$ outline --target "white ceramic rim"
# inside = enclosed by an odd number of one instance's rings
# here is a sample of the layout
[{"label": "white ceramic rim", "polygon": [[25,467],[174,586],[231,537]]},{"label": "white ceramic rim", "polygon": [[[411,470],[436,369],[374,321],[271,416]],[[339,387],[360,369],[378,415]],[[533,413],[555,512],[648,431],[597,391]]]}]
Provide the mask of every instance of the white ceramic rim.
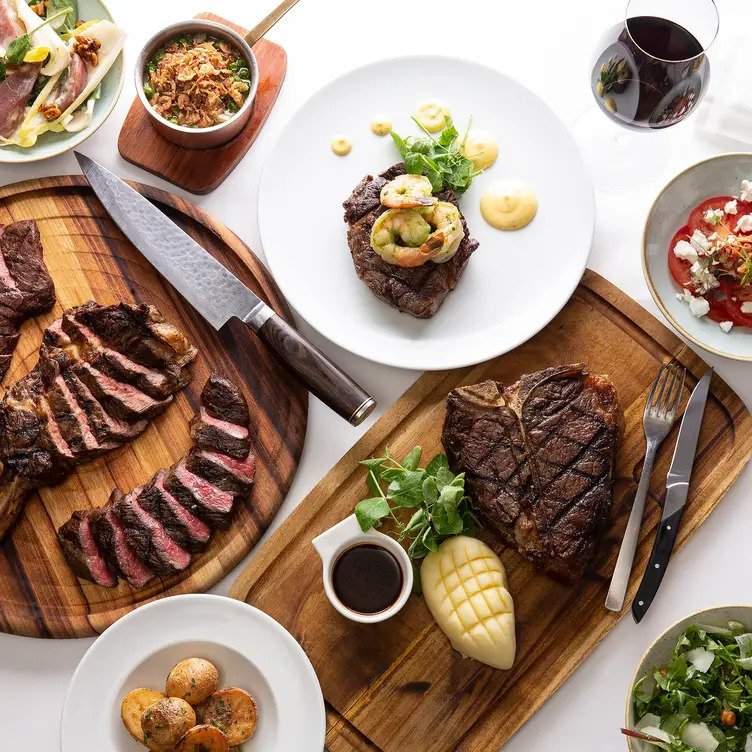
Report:
[{"label": "white ceramic rim", "polygon": [[[196,593],[178,595],[155,600],[128,613],[105,630],[85,652],[71,678],[64,700],[59,725],[61,751],[63,742],[63,729],[72,691],[77,679],[87,664],[101,649],[101,638],[108,633],[110,638],[124,626],[139,618],[143,612],[161,608],[168,608],[171,601],[203,601],[221,603],[222,607],[236,609],[240,612],[252,613],[253,617],[280,636],[300,658],[300,666],[314,686],[318,688],[320,727],[317,736],[320,740],[320,748],[324,748],[326,731],[326,710],[317,675],[307,655],[300,644],[284,627],[263,611],[237,599],[206,593]],[[205,640],[211,641],[211,636],[206,636]]]},{"label": "white ceramic rim", "polygon": [[[79,134],[80,138],[74,138],[69,142],[64,143],[56,150],[51,150],[48,154],[34,156],[34,146],[28,149],[29,154],[28,158],[9,160],[3,159],[3,149],[0,147],[0,164],[27,164],[59,156],[77,147],[100,129],[110,116],[118,102],[125,82],[126,62],[125,48],[123,47],[119,54],[122,60],[121,72],[117,83],[117,87],[114,93],[111,104],[98,124],[84,129]],[[102,6],[110,17],[112,23],[116,23],[110,9],[105,0],[97,0]],[[111,69],[105,74],[105,78],[111,74]]]},{"label": "white ceramic rim", "polygon": [[[143,46],[138,56],[134,71],[134,82],[137,95],[148,115],[173,131],[189,135],[214,133],[222,130],[246,113],[255,101],[259,79],[259,69],[257,60],[251,47],[240,34],[226,25],[207,19],[196,18],[173,23],[161,29],[151,36]],[[204,128],[196,128],[173,123],[159,114],[148,101],[143,89],[144,83],[143,71],[149,56],[154,52],[158,42],[163,36],[170,37],[189,25],[216,29],[220,35],[224,34],[233,40],[247,60],[252,71],[251,87],[241,108],[224,122]]]},{"label": "white ceramic rim", "polygon": [[[582,265],[582,270],[564,299],[538,328],[518,338],[500,351],[492,347],[469,360],[461,359],[438,362],[409,361],[393,359],[387,354],[379,355],[378,359],[364,348],[354,348],[334,332],[323,332],[303,314],[286,292],[282,291],[291,307],[313,328],[326,339],[345,350],[369,361],[397,368],[420,371],[440,371],[473,366],[512,351],[538,334],[558,315],[571,298],[581,281],[590,257],[597,219],[594,185],[580,148],[570,129],[554,110],[534,91],[514,78],[488,65],[467,58],[445,55],[411,55],[382,58],[350,70],[330,80],[314,92],[299,106],[285,124],[273,146],[272,151],[277,148],[286,131],[304,108],[325,89],[330,89],[352,74],[390,62],[400,62],[408,66],[413,60],[439,59],[449,63],[458,63],[482,68],[498,76],[509,79],[541,103],[570,138],[572,148],[578,157],[588,181],[589,210],[592,215],[592,220],[587,249]],[[257,215],[262,244],[264,239],[259,203],[270,162],[268,158],[263,165],[259,183],[260,188],[257,203]],[[275,277],[273,257],[266,255],[267,264]]]},{"label": "white ceramic rim", "polygon": [[[648,264],[648,226],[656,204],[661,197],[671,188],[673,184],[687,173],[698,168],[704,164],[718,160],[739,157],[752,157],[752,152],[724,152],[694,163],[681,171],[668,181],[658,193],[653,201],[647,214],[643,230],[642,251],[642,265],[644,278],[653,300],[673,328],[688,340],[708,352],[721,357],[744,362],[752,362],[752,355],[748,356],[725,352],[717,349],[702,341],[682,327],[673,317],[664,303],[650,275]],[[695,207],[687,207],[687,211],[691,211]]]},{"label": "white ceramic rim", "polygon": [[[679,625],[689,620],[693,620],[700,615],[710,611],[717,611],[722,609],[743,608],[748,608],[752,610],[752,604],[720,604],[713,606],[709,606],[690,613],[683,617],[675,621],[662,631],[643,653],[638,662],[628,688],[626,700],[624,722],[625,728],[629,728],[633,689],[640,676],[641,668],[645,662],[648,655],[653,649],[666,635],[674,630],[678,629]],[[631,737],[625,737],[627,742],[627,747],[630,752],[641,752],[633,746]]]}]

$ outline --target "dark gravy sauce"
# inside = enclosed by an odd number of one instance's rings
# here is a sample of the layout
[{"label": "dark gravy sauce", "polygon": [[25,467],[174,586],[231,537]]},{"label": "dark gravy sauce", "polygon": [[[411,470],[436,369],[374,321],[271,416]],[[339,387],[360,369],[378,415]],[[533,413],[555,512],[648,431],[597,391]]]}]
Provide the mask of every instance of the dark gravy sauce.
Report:
[{"label": "dark gravy sauce", "polygon": [[403,578],[401,567],[395,556],[384,547],[373,544],[358,544],[344,551],[335,562],[332,575],[333,586],[337,596],[346,607],[359,613],[372,614],[386,610],[396,602],[402,590]]}]

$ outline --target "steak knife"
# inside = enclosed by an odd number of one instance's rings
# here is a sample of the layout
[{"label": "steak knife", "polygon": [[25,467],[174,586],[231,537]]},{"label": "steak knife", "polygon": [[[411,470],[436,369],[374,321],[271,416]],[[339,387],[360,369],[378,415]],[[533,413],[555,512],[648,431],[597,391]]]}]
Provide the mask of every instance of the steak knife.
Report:
[{"label": "steak knife", "polygon": [[659,588],[672,553],[683,511],[688,495],[689,484],[696,453],[698,440],[708,396],[713,370],[711,367],[703,376],[695,387],[689,399],[680,427],[672,460],[666,482],[666,494],[663,506],[662,516],[648,564],[632,604],[632,611],[635,621],[639,623],[649,608]]},{"label": "steak knife", "polygon": [[87,156],[74,152],[80,166],[95,194],[116,224],[130,241],[217,332],[233,318],[238,318],[248,326],[238,330],[250,328],[290,367],[310,391],[334,411],[353,425],[359,425],[375,408],[375,400],[276,313],[227,269],[147,199],[111,172]]}]

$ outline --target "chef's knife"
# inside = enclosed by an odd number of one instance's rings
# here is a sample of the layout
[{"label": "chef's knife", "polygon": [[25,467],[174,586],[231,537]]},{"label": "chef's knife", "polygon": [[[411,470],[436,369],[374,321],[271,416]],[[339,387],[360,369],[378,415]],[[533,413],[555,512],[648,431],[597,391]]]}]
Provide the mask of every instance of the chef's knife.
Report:
[{"label": "chef's knife", "polygon": [[672,553],[688,492],[699,436],[713,372],[712,367],[703,376],[695,387],[690,397],[681,422],[674,453],[666,481],[666,492],[662,515],[649,561],[636,595],[632,604],[633,617],[638,624],[649,608],[659,588]]},{"label": "chef's knife", "polygon": [[114,221],[130,241],[171,285],[218,331],[233,318],[239,318],[285,361],[312,393],[353,425],[359,425],[375,408],[375,400],[288,324],[228,270],[148,200],[115,175],[87,156],[74,152],[81,168],[96,195]]}]

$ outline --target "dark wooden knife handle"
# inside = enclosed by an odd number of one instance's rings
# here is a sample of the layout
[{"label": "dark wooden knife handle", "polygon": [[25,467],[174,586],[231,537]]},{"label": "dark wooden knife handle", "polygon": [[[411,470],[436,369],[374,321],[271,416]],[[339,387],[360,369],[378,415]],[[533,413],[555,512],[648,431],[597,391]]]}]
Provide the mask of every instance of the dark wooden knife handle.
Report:
[{"label": "dark wooden knife handle", "polygon": [[632,611],[635,621],[639,623],[649,608],[659,588],[672,553],[682,515],[683,508],[680,508],[669,517],[661,522],[657,531],[649,561],[641,582],[632,604]]},{"label": "dark wooden knife handle", "polygon": [[265,343],[275,351],[290,367],[310,391],[330,408],[353,425],[358,425],[371,413],[376,404],[374,399],[283,319],[274,313],[256,332]]}]

